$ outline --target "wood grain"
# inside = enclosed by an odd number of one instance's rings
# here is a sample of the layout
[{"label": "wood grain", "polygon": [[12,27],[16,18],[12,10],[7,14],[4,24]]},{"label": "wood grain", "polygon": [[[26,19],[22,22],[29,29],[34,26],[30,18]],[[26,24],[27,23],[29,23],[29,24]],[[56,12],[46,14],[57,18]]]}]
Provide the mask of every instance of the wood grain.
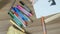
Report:
[{"label": "wood grain", "polygon": [[[30,17],[33,20],[33,23],[29,22],[29,23],[28,25],[27,28],[25,28],[27,32],[28,31],[29,33],[31,33],[31,34],[43,34],[43,31],[42,31],[42,25],[41,25],[41,22],[40,19],[36,19],[35,12],[34,12],[33,6],[29,3],[26,0],[24,1],[24,0],[22,0],[25,4],[28,5],[29,8],[32,10],[33,16],[32,17]],[[0,34],[6,34],[9,27],[11,25],[9,20],[10,20],[10,16],[7,14],[9,10],[10,7],[9,6],[12,6],[10,5],[11,3],[7,4],[5,7],[2,8],[2,9],[0,9]],[[46,24],[46,28],[47,28],[47,34],[60,34],[60,18],[57,18],[55,20],[51,21],[50,22]],[[16,4],[19,4],[17,0],[14,6],[16,6]],[[48,16],[46,18],[51,17],[51,16]],[[53,16],[53,15],[52,15]]]}]

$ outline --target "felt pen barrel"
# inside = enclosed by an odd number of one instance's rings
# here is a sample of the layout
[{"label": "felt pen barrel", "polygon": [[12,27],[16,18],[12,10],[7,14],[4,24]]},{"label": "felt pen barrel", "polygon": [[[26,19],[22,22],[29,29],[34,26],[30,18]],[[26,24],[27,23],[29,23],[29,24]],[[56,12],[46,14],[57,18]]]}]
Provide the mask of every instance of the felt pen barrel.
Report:
[{"label": "felt pen barrel", "polygon": [[18,8],[14,7],[11,8],[22,18],[22,19],[26,21],[30,21],[30,20],[26,15],[22,14],[22,13]]},{"label": "felt pen barrel", "polygon": [[25,21],[20,17],[18,15],[16,12],[13,12],[24,24],[27,25],[27,22]]},{"label": "felt pen barrel", "polygon": [[14,14],[18,20],[22,23],[24,27],[26,27],[25,23],[21,20],[21,17],[20,19]]},{"label": "felt pen barrel", "polygon": [[25,21],[20,17],[19,17],[17,13],[13,11],[10,11],[14,13],[15,16],[16,14],[16,16],[22,23],[25,28],[27,24],[27,22]]},{"label": "felt pen barrel", "polygon": [[45,24],[44,17],[42,17],[41,20],[42,25],[43,29],[43,34],[47,34],[46,25]]},{"label": "felt pen barrel", "polygon": [[18,18],[22,21],[24,22],[22,22],[24,26],[25,28],[27,24],[27,22],[22,20],[18,15]]},{"label": "felt pen barrel", "polygon": [[[18,18],[14,13],[15,20],[17,21],[18,20],[18,22],[20,22],[18,25],[21,23],[21,25],[22,23],[25,28],[26,26],[23,21],[20,20],[22,19],[18,19]],[[11,11],[10,10],[10,12],[11,12]]]},{"label": "felt pen barrel", "polygon": [[18,2],[22,5],[23,9],[24,7],[30,14],[31,12],[31,11],[26,4],[25,4],[21,1]]},{"label": "felt pen barrel", "polygon": [[[19,16],[18,15],[17,13],[13,11],[18,18],[20,19],[20,17],[22,21],[26,23],[23,24],[27,25],[27,22],[24,20]],[[31,22],[33,22],[32,18],[31,20],[30,18]]]},{"label": "felt pen barrel", "polygon": [[22,12],[18,9],[16,7],[12,7],[12,8],[22,19],[26,21],[30,21],[30,20],[26,15],[22,14]]},{"label": "felt pen barrel", "polygon": [[22,27],[23,25],[22,24],[16,17],[10,10],[8,13],[16,23],[18,26]]},{"label": "felt pen barrel", "polygon": [[17,6],[17,7],[20,11],[21,9],[21,13],[22,12],[28,16],[28,17],[32,16],[32,14],[28,12],[27,13],[27,9],[26,11],[22,6],[18,5]]},{"label": "felt pen barrel", "polygon": [[16,23],[18,26],[22,27],[22,25],[16,18],[10,10],[8,13],[11,17]]},{"label": "felt pen barrel", "polygon": [[11,18],[10,22],[23,32],[25,32],[25,30],[17,25]]}]

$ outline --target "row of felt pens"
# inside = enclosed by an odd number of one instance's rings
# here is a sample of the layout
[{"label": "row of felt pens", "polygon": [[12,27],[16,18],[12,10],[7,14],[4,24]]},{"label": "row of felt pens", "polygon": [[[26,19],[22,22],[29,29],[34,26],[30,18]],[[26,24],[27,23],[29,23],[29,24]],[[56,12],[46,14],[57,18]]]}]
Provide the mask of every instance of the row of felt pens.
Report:
[{"label": "row of felt pens", "polygon": [[[12,19],[10,21],[14,25],[22,31],[24,32],[24,29],[22,27],[26,27],[27,24],[27,21],[32,21],[29,19],[30,16],[32,16],[32,13],[31,10],[27,7],[27,5],[25,4],[22,1],[19,1],[19,2],[21,5],[16,5],[16,6],[11,8],[11,11],[8,12],[8,13],[11,16]],[[22,5],[22,6],[21,6]]]}]

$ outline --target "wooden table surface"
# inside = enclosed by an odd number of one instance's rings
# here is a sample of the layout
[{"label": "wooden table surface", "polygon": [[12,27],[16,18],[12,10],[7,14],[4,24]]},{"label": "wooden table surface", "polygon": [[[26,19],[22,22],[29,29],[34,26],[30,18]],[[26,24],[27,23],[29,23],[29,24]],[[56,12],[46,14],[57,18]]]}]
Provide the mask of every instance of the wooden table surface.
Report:
[{"label": "wooden table surface", "polygon": [[[10,21],[10,16],[7,14],[11,6],[13,1],[11,2],[10,2],[4,6],[4,7],[0,9],[0,34],[6,34],[8,30],[8,27],[11,25],[9,19]],[[43,34],[42,28],[41,24],[40,19],[36,19],[35,15],[34,10],[31,4],[29,4],[26,0],[24,1],[22,0],[23,2],[27,4],[32,11],[34,15],[35,16],[30,17],[33,21],[33,23],[29,23],[28,27],[26,29],[29,33],[34,34]],[[47,32],[47,34],[60,34],[60,18],[56,18],[56,19],[46,24]],[[50,15],[50,17],[51,17],[51,16]]]}]

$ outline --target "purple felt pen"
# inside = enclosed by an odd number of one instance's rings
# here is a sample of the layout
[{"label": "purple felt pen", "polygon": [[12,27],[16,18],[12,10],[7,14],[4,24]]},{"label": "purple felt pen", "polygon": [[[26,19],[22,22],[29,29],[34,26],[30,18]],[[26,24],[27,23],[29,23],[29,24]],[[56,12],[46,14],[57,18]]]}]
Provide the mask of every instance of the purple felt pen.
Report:
[{"label": "purple felt pen", "polygon": [[23,12],[25,14],[30,17],[31,15],[32,17],[32,14],[28,12],[26,12],[28,11],[23,8],[21,7],[23,6],[17,5],[17,8]]}]

